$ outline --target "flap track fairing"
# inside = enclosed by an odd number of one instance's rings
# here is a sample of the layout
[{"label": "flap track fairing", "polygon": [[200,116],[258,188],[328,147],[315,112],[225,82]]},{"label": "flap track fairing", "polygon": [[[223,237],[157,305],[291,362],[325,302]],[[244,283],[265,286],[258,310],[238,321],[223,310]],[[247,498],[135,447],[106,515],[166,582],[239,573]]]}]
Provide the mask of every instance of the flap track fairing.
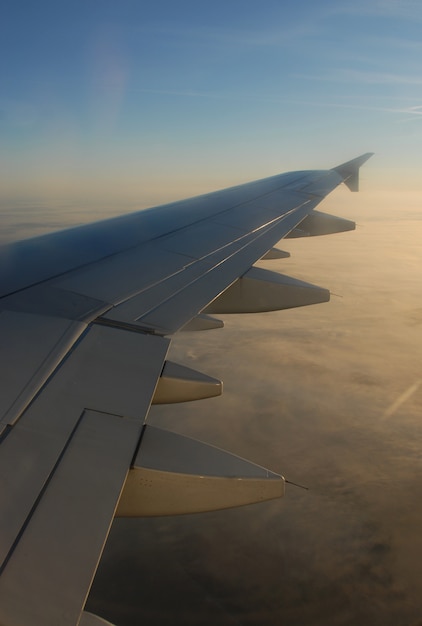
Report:
[{"label": "flap track fairing", "polygon": [[285,275],[260,268],[252,267],[249,271],[236,281],[205,309],[205,313],[250,313],[281,310],[325,302],[331,298],[328,290]]},{"label": "flap track fairing", "polygon": [[141,446],[132,468],[129,473],[117,510],[117,516],[130,517],[137,517],[194,513],[236,507],[282,497],[284,493],[285,481],[282,476],[218,448],[184,436],[146,425]]},{"label": "flap track fairing", "polygon": [[314,210],[313,212],[306,216],[302,222],[288,234],[287,234],[285,238],[293,238],[313,236],[317,236],[349,231],[355,229],[357,225],[353,221]]},{"label": "flap track fairing", "polygon": [[189,331],[197,331],[210,330],[224,327],[224,323],[223,321],[204,314],[199,314],[187,323],[181,330],[182,332]]},{"label": "flap track fairing", "polygon": [[152,402],[152,404],[171,404],[208,398],[218,396],[222,394],[222,382],[215,378],[209,376],[198,371],[170,361],[166,361],[160,378],[158,382]]},{"label": "flap track fairing", "polygon": [[275,248],[271,248],[262,258],[262,260],[274,260],[284,258],[288,258],[291,256],[289,252]]}]

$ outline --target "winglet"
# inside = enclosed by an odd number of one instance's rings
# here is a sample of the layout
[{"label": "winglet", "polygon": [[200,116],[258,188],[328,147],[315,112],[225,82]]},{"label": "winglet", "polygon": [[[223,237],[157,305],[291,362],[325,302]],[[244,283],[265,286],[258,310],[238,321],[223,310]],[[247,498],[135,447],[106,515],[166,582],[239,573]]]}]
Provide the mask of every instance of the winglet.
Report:
[{"label": "winglet", "polygon": [[333,168],[332,169],[338,173],[343,179],[343,181],[351,191],[356,192],[359,190],[359,170],[360,166],[364,164],[374,153],[365,153],[359,157]]}]

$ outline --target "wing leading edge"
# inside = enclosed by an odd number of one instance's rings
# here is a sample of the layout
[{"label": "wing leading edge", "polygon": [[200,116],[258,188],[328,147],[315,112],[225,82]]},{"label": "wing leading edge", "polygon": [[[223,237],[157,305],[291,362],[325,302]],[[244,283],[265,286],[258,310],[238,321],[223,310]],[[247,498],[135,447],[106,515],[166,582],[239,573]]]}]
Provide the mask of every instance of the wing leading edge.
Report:
[{"label": "wing leading edge", "polygon": [[292,172],[149,210],[0,247],[0,368],[2,387],[0,402],[0,470],[1,492],[0,542],[0,623],[5,626],[48,626],[105,623],[82,610],[114,515],[150,515],[183,513],[237,506],[284,495],[284,477],[217,449],[145,424],[151,402],[170,403],[221,394],[221,382],[166,360],[171,335],[181,329],[192,330],[220,327],[222,323],[209,315],[281,309],[328,301],[329,291],[252,265],[259,259],[287,255],[273,248],[282,237],[311,236],[351,230],[354,223],[313,210],[341,182],[357,191],[359,167],[372,155],[367,154],[332,169]]}]

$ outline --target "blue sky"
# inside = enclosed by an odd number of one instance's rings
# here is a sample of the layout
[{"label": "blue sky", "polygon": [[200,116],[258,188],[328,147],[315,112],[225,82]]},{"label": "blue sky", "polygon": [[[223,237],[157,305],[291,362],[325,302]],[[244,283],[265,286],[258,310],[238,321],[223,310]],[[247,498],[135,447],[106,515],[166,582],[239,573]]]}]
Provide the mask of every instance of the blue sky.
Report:
[{"label": "blue sky", "polygon": [[421,41],[422,5],[418,0],[311,1],[307,0],[216,0],[212,3],[186,1],[92,0],[61,2],[6,1],[1,22],[0,163],[3,175],[1,200],[44,198],[75,201],[117,199],[154,203],[288,170],[309,167],[329,167],[369,150],[377,153],[371,171],[372,181],[395,181],[421,191],[422,100]]}]

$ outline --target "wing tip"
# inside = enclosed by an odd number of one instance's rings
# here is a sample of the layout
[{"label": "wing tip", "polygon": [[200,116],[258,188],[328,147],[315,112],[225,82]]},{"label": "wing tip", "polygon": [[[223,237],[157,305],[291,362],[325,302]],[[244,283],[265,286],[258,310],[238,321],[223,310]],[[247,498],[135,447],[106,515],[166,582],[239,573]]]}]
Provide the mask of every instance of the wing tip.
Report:
[{"label": "wing tip", "polygon": [[332,168],[336,172],[342,177],[343,181],[349,189],[353,192],[359,191],[359,169],[368,159],[375,154],[372,152],[367,152],[356,158]]}]

